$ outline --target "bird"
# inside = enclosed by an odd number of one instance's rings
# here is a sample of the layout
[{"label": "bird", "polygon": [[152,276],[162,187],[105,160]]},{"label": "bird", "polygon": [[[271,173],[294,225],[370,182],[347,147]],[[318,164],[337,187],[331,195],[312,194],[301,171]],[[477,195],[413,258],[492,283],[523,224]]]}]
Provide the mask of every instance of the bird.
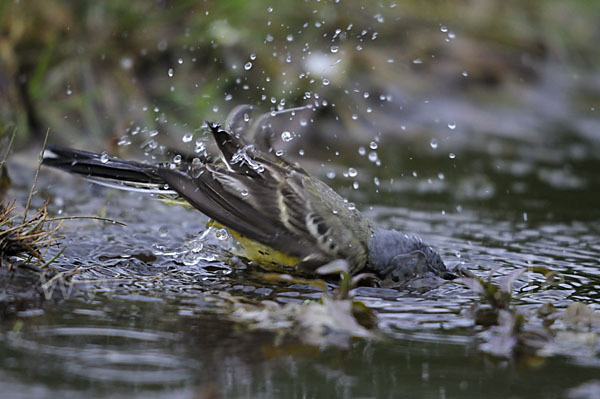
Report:
[{"label": "bird", "polygon": [[213,226],[226,228],[239,243],[244,257],[264,268],[302,276],[313,275],[320,266],[339,260],[347,261],[350,274],[371,273],[381,280],[399,282],[420,276],[433,276],[448,280],[456,277],[445,265],[439,253],[417,236],[398,231],[379,228],[350,203],[325,183],[270,148],[265,151],[256,141],[248,142],[253,132],[245,133],[239,117],[242,111],[238,110],[229,120],[235,121],[228,127],[214,122],[205,122],[218,148],[219,160],[204,160],[197,158],[177,164],[171,163],[153,164],[110,157],[105,153],[100,154],[71,148],[49,145],[44,152],[42,164],[86,177],[93,182],[121,189],[151,193],[168,202],[181,203],[198,210],[210,218]]}]

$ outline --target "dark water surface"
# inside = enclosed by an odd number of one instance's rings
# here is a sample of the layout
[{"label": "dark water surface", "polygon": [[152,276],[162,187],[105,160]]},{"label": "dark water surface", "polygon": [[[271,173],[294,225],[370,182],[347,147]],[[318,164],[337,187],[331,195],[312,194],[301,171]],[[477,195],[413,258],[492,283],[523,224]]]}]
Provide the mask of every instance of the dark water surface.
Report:
[{"label": "dark water surface", "polygon": [[[36,279],[26,272],[3,273],[0,345],[0,386],[13,397],[240,397],[278,398],[283,397],[558,397],[590,398],[600,396],[600,326],[597,318],[579,329],[560,316],[547,332],[552,338],[537,351],[540,356],[525,360],[497,350],[493,331],[474,325],[471,309],[481,300],[466,287],[450,284],[427,291],[358,288],[356,296],[378,312],[383,339],[349,340],[340,347],[310,346],[273,328],[251,330],[231,320],[222,292],[254,300],[270,299],[283,304],[319,298],[319,292],[307,286],[263,282],[249,270],[238,270],[220,261],[225,243],[212,233],[199,244],[196,239],[205,229],[206,218],[196,212],[166,205],[152,199],[95,186],[79,179],[46,170],[42,171],[34,206],[50,196],[50,212],[66,215],[102,215],[127,223],[127,227],[87,219],[64,223],[60,248],[51,248],[47,258],[66,248],[52,266],[63,272],[78,270],[74,287],[54,285],[31,293]],[[600,208],[598,204],[600,160],[584,146],[573,144],[540,145],[523,153],[522,146],[513,147],[510,140],[499,141],[500,145],[466,149],[451,156],[444,149],[424,143],[379,143],[378,156],[384,166],[378,167],[359,155],[351,155],[344,165],[307,159],[307,166],[384,227],[415,233],[438,249],[449,267],[460,265],[485,278],[494,270],[494,282],[522,267],[543,266],[561,274],[559,280],[546,285],[543,276],[527,272],[516,281],[514,304],[532,329],[543,329],[537,308],[549,302],[561,313],[573,302],[582,302],[597,310],[600,297]],[[24,199],[32,171],[22,165],[24,157],[16,157],[10,171],[16,184],[9,194]],[[354,156],[357,177],[343,177]]]}]

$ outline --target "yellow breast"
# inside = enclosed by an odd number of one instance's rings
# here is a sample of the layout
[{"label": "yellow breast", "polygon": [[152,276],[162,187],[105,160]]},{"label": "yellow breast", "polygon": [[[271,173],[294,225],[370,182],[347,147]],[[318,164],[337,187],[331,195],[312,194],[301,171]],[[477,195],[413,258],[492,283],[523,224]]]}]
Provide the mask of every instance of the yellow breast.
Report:
[{"label": "yellow breast", "polygon": [[226,227],[211,219],[207,224],[207,227],[223,228],[227,229],[230,233],[240,244],[242,250],[238,255],[257,262],[266,269],[279,271],[283,268],[294,268],[301,262],[301,258],[294,256],[285,253],[267,246],[256,241],[248,238],[233,230]]}]

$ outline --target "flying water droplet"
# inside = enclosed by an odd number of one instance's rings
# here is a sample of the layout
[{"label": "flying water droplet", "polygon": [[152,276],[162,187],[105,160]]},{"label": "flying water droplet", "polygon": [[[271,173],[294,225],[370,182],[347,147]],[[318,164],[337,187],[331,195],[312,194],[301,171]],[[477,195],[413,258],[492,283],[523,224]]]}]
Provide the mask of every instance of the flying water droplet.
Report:
[{"label": "flying water droplet", "polygon": [[455,130],[456,128],[456,123],[454,122],[450,123],[447,124],[449,125],[447,125],[450,130]]},{"label": "flying water droplet", "polygon": [[358,171],[354,168],[349,168],[348,171],[348,176],[351,177],[356,177],[358,175]]},{"label": "flying water droplet", "polygon": [[168,71],[168,75],[169,77],[173,77],[174,75],[174,70],[173,68],[169,68]]},{"label": "flying water droplet", "polygon": [[449,153],[449,158],[451,159],[455,159],[456,157],[457,156],[453,153]]},{"label": "flying water droplet", "polygon": [[217,239],[222,241],[228,239],[229,235],[226,229],[216,229],[215,234],[215,236]]},{"label": "flying water droplet", "polygon": [[164,226],[159,227],[158,232],[160,237],[165,237],[167,236],[169,231],[167,226],[162,225]]},{"label": "flying water droplet", "polygon": [[430,145],[432,149],[437,149],[438,147],[438,143],[437,139],[433,138],[432,138],[430,142]]},{"label": "flying water droplet", "polygon": [[247,62],[244,66],[245,71],[246,70],[250,70],[252,68],[253,64],[251,62]]},{"label": "flying water droplet", "polygon": [[119,146],[127,146],[131,144],[132,143],[129,137],[127,136],[122,136],[119,140],[117,144]]}]

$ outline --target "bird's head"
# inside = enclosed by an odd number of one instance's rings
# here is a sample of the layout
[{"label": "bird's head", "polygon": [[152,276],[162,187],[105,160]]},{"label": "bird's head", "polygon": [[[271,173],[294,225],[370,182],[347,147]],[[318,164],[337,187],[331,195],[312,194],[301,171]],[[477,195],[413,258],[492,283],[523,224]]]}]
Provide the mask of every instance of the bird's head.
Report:
[{"label": "bird's head", "polygon": [[376,229],[369,244],[369,258],[368,263],[371,271],[376,273],[380,278],[398,282],[407,281],[414,278],[436,276],[445,279],[452,279],[457,276],[449,272],[439,254],[418,237],[393,230]]}]

